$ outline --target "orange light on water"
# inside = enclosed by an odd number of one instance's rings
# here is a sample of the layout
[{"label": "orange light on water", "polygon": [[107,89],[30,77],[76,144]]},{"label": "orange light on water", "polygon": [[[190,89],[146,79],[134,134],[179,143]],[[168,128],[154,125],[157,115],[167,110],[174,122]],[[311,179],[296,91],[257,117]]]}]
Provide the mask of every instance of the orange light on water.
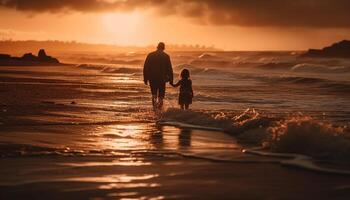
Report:
[{"label": "orange light on water", "polygon": [[105,127],[97,132],[95,134],[102,136],[96,141],[93,142],[102,149],[128,150],[133,149],[146,149],[150,144],[142,137],[146,137],[143,133],[148,126],[141,124],[119,124]]}]

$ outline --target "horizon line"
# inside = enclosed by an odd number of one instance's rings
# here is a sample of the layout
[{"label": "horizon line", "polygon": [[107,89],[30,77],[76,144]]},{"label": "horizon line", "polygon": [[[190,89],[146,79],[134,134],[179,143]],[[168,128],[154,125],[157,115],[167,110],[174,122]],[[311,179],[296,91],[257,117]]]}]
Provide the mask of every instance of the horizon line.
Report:
[{"label": "horizon line", "polygon": [[[198,51],[202,51],[206,49],[207,49],[212,52],[218,51],[231,52],[289,52],[298,51],[300,52],[309,50],[311,48],[307,49],[265,49],[249,50],[239,49],[241,50],[235,49],[228,49],[218,48],[214,46],[216,45],[208,46],[200,44],[182,44],[166,43],[166,46],[170,46],[170,49],[175,47],[178,48],[186,48],[203,49],[201,50],[197,50]],[[151,48],[156,48],[156,44],[138,45],[127,45],[119,44],[107,43],[87,42],[72,40],[60,40],[50,39],[44,40],[26,39],[22,40],[6,39],[0,39],[0,42],[51,42],[64,43],[71,44],[92,45],[97,45],[113,47],[124,48],[138,48],[142,49],[142,48],[146,49]]]}]

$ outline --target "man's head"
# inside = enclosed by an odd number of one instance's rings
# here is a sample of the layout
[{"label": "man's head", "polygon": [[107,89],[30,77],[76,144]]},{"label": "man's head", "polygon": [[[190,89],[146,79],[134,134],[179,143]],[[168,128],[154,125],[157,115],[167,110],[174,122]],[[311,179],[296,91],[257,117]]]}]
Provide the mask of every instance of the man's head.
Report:
[{"label": "man's head", "polygon": [[158,47],[157,45],[157,50],[162,51],[166,50],[165,49],[165,44],[163,42],[159,42]]}]

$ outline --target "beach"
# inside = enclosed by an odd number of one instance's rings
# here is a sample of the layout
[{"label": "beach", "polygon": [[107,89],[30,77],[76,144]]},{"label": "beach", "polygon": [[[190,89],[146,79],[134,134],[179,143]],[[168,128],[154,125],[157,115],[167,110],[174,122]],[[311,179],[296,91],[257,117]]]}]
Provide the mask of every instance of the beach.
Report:
[{"label": "beach", "polygon": [[[349,199],[349,185],[348,177],[322,175],[294,169],[284,168],[277,164],[261,163],[223,163],[177,157],[140,156],[136,155],[126,156],[116,156],[112,158],[90,157],[69,158],[55,157],[28,158],[16,159],[10,158],[1,160],[1,174],[12,174],[2,179],[1,194],[2,199],[21,199],[25,198],[36,199],[198,199],[305,199],[309,198],[326,199]],[[22,170],[18,171],[19,165]]]},{"label": "beach", "polygon": [[[164,111],[161,116],[154,114],[151,108],[149,87],[143,84],[141,62],[145,53],[112,55],[125,62],[121,64],[83,63],[61,66],[24,66],[0,68],[0,164],[0,199],[226,199],[348,199],[350,195],[350,178],[346,173],[331,173],[309,168],[302,164],[294,166],[283,163],[293,157],[253,154],[243,150],[267,145],[271,148],[262,152],[302,154],[308,162],[329,169],[348,171],[350,167],[346,158],[347,154],[350,112],[349,80],[350,70],[347,61],[313,60],[300,59],[291,52],[267,53],[218,52],[214,53],[178,53],[172,53],[175,75],[183,68],[190,68],[195,94],[194,101],[190,111],[179,111],[177,103],[177,90],[168,86]],[[335,134],[336,140],[340,145],[329,147],[322,153],[314,147],[331,143],[313,139],[322,137],[330,132]],[[276,132],[294,136],[297,131],[301,136],[297,139],[273,143],[267,134]],[[307,139],[316,143],[307,150],[301,145],[294,149],[289,147]],[[71,61],[71,57],[61,56],[61,60]],[[294,127],[290,129],[282,129],[286,126]],[[310,129],[314,134],[309,137]]]}]

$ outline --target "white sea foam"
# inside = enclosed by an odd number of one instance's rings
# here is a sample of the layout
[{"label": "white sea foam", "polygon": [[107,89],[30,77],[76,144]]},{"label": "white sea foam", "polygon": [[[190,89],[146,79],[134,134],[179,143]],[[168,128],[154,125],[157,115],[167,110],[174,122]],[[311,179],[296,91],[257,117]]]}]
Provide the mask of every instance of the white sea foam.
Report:
[{"label": "white sea foam", "polygon": [[171,109],[163,113],[161,124],[165,124],[188,128],[222,130],[234,135],[243,142],[255,143],[257,145],[267,146],[273,150],[284,152],[306,154],[317,156],[332,158],[338,158],[345,159],[349,157],[347,149],[350,149],[349,130],[345,127],[337,126],[327,122],[321,122],[311,117],[299,114],[291,116],[287,118],[277,118],[265,116],[253,109],[249,109],[239,114],[232,116],[228,116],[223,113],[210,114],[201,112],[183,111],[176,109]]},{"label": "white sea foam", "polygon": [[342,66],[330,66],[323,64],[322,64],[302,63],[294,65],[291,69],[293,71],[300,72],[304,72],[323,73],[339,73],[350,72],[350,67]]}]

